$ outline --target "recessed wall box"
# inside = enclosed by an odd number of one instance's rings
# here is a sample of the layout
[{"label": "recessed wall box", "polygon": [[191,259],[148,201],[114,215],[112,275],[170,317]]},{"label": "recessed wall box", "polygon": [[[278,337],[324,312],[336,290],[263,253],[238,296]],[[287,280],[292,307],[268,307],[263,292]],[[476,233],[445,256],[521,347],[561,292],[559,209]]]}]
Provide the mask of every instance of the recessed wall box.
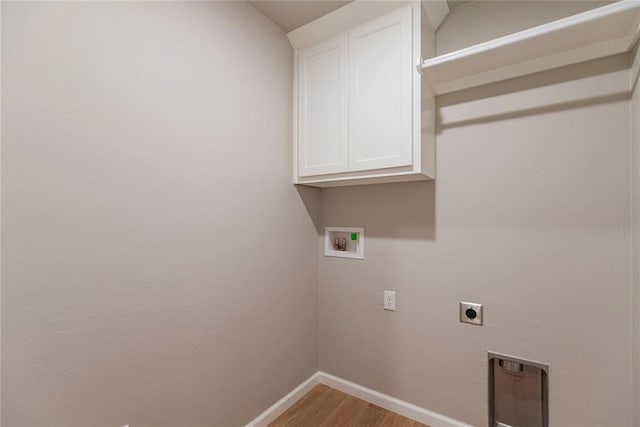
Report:
[{"label": "recessed wall box", "polygon": [[549,423],[548,405],[549,387],[548,383],[549,371],[549,365],[505,355],[488,352],[489,364],[488,392],[489,400],[489,426],[499,426],[547,427]]},{"label": "recessed wall box", "polygon": [[364,259],[364,229],[351,227],[325,227],[325,256],[359,259]]}]

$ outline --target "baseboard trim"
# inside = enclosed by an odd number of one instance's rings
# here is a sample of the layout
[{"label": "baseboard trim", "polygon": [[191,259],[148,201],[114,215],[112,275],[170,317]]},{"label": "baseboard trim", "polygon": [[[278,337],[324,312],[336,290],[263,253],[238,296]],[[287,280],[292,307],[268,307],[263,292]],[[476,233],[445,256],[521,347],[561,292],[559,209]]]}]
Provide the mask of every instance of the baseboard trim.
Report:
[{"label": "baseboard trim", "polygon": [[446,416],[393,397],[324,372],[319,372],[319,382],[333,388],[404,416],[428,425],[432,427],[470,427],[470,425]]},{"label": "baseboard trim", "polygon": [[297,387],[254,419],[248,423],[245,427],[265,427],[283,413],[319,383],[319,372],[317,372],[310,377]]},{"label": "baseboard trim", "polygon": [[470,427],[470,425],[446,416],[365,387],[327,373],[319,371],[313,375],[253,420],[246,425],[246,427],[265,427],[288,409],[298,400],[319,383],[323,384],[386,409],[433,427]]}]

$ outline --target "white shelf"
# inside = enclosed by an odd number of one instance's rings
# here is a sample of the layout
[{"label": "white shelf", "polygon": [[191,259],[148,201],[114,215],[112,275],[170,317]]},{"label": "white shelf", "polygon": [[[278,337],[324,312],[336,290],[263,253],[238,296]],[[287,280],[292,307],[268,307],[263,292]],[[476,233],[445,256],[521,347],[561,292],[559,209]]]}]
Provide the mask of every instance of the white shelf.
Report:
[{"label": "white shelf", "polygon": [[503,80],[623,52],[630,51],[640,37],[640,0],[624,0],[615,3],[513,34],[423,61],[422,66],[423,74],[437,95]]}]

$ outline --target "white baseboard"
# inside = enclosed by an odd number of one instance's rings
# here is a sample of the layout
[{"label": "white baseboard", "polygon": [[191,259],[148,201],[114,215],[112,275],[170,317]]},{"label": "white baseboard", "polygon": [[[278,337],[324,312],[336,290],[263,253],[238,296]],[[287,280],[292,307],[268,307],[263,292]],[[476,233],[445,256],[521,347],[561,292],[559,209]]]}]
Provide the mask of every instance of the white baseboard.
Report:
[{"label": "white baseboard", "polygon": [[266,426],[284,412],[316,385],[320,383],[386,409],[390,410],[406,417],[434,427],[470,427],[470,425],[446,416],[376,391],[324,372],[320,370],[245,426],[248,427],[262,427]]},{"label": "white baseboard", "polygon": [[319,372],[317,372],[285,396],[247,424],[245,427],[265,427],[283,413],[318,384],[319,384]]},{"label": "white baseboard", "polygon": [[446,416],[404,401],[343,379],[323,372],[319,372],[319,382],[333,388],[404,416],[428,425],[432,427],[470,427],[470,425]]}]

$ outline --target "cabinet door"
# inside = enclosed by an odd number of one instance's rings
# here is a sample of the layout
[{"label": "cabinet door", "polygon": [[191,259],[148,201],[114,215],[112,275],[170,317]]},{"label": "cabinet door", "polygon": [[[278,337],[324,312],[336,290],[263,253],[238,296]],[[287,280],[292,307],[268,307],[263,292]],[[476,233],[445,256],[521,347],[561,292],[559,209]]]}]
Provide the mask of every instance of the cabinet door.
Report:
[{"label": "cabinet door", "polygon": [[349,33],[349,90],[350,94],[349,151],[349,170],[354,171],[412,165],[412,77],[413,69],[412,46],[412,7],[404,7],[367,23]]},{"label": "cabinet door", "polygon": [[347,125],[348,113],[348,37],[345,35],[308,48],[298,53],[298,176],[305,176],[344,172],[348,170],[348,129]]}]

